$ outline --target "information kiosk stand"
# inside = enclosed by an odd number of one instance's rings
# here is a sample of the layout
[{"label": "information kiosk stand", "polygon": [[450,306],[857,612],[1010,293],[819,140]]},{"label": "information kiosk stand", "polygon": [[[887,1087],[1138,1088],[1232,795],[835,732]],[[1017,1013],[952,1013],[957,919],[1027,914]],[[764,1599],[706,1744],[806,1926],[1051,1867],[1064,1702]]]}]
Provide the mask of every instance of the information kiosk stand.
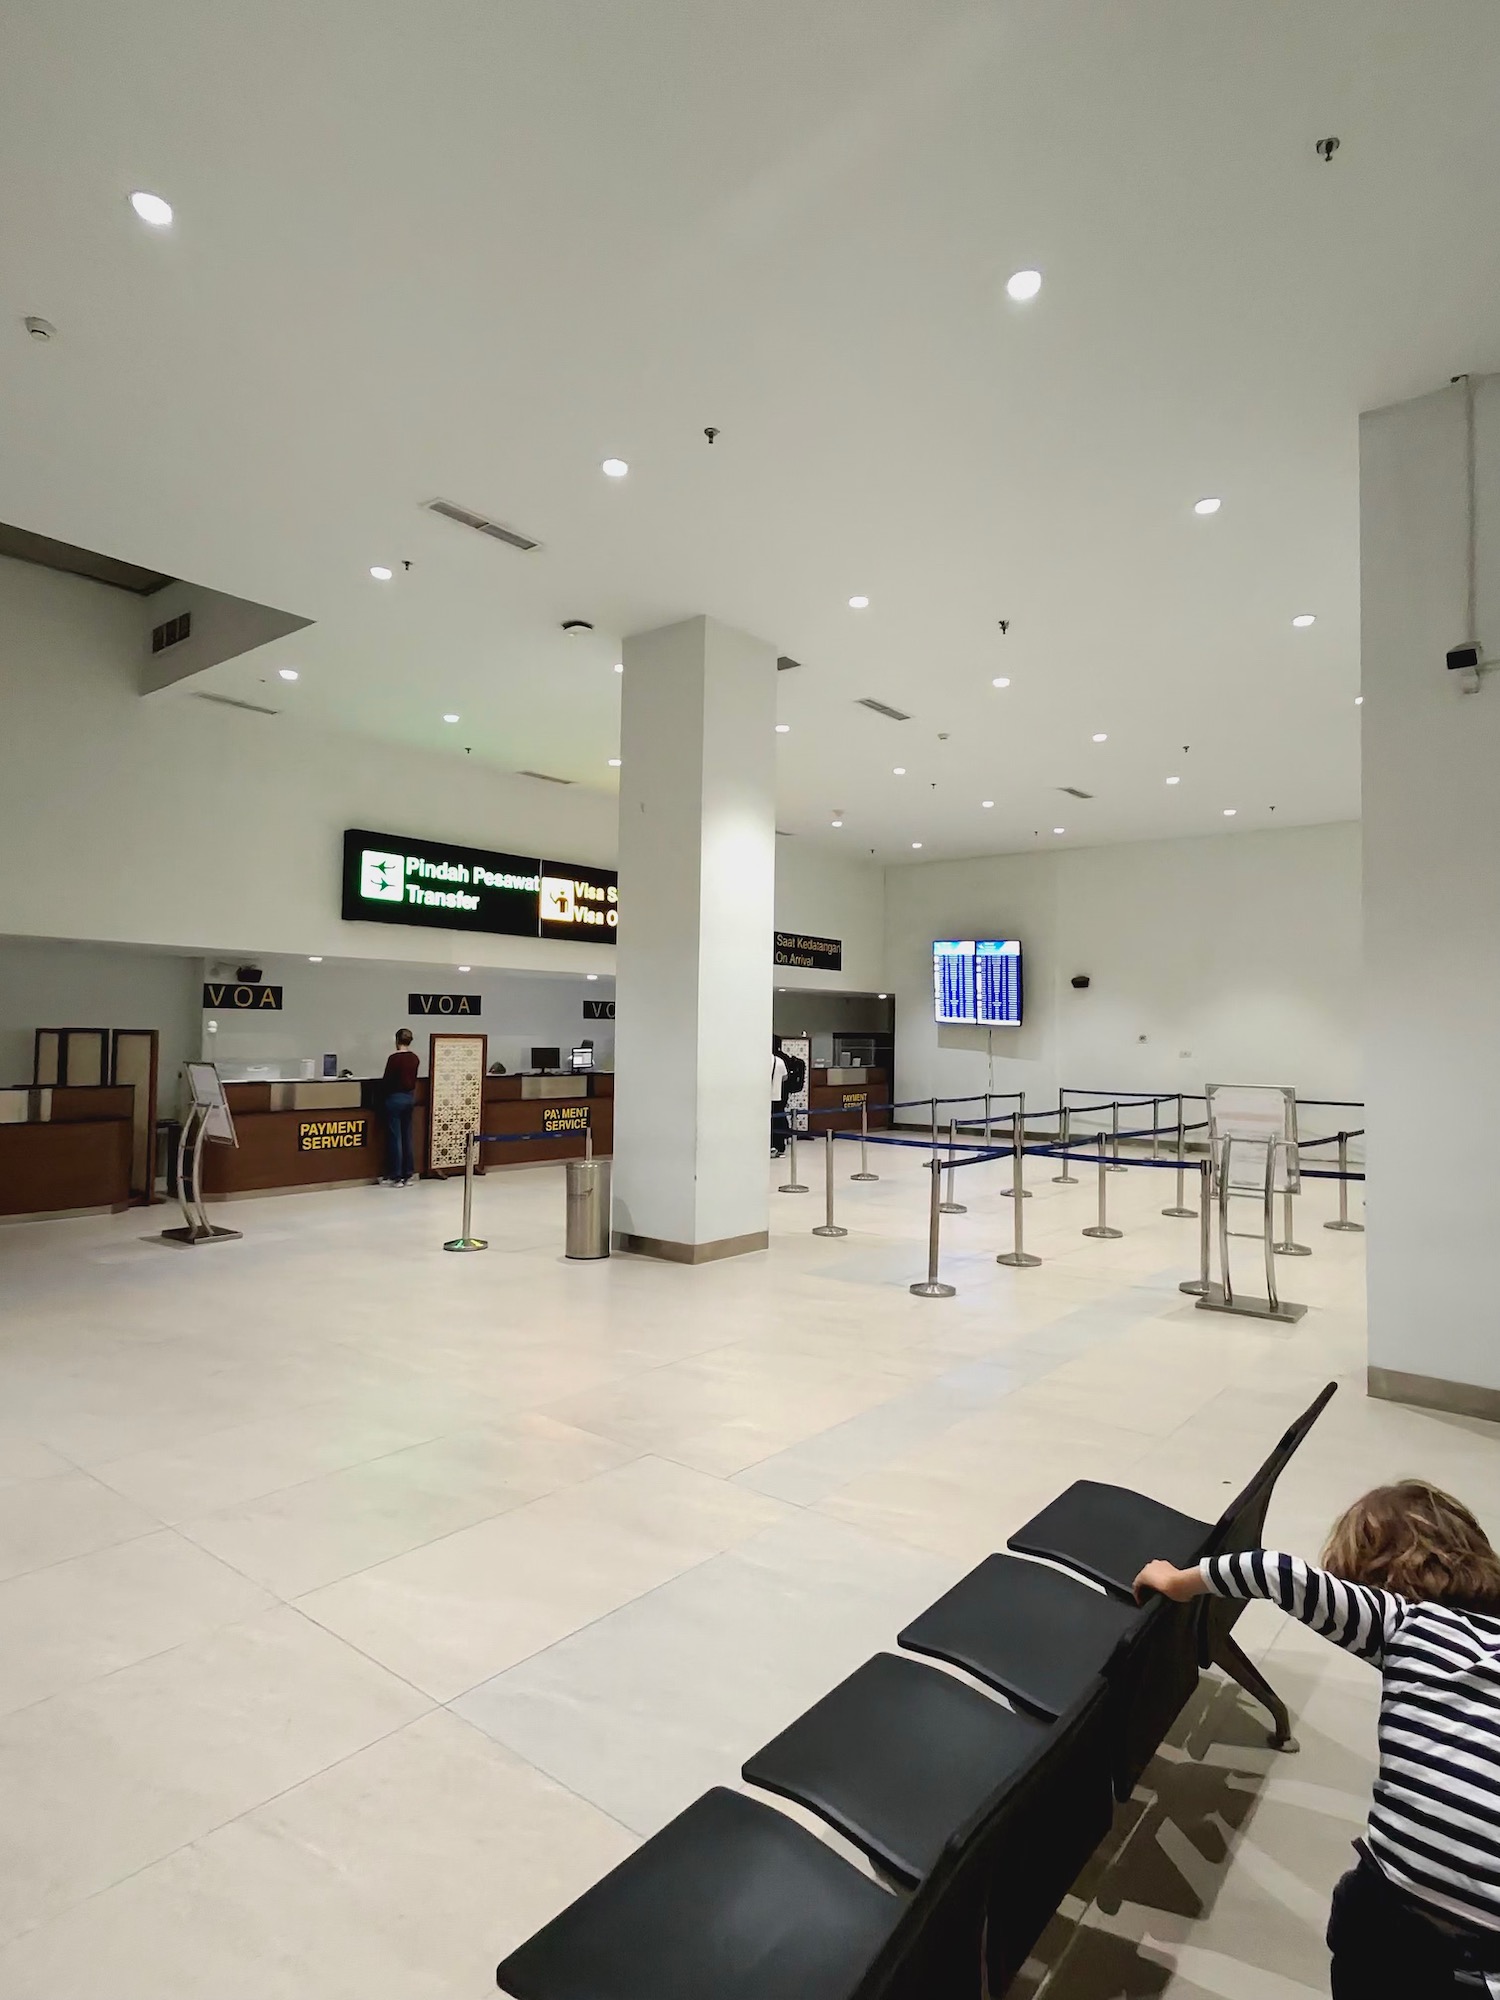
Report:
[{"label": "information kiosk stand", "polygon": [[239,1145],[233,1120],[216,1066],[205,1062],[190,1062],[184,1065],[192,1105],[180,1135],[177,1164],[177,1187],[187,1226],[161,1231],[163,1240],[192,1246],[219,1240],[240,1239],[242,1231],[214,1225],[209,1221],[201,1192],[201,1162],[204,1143]]}]

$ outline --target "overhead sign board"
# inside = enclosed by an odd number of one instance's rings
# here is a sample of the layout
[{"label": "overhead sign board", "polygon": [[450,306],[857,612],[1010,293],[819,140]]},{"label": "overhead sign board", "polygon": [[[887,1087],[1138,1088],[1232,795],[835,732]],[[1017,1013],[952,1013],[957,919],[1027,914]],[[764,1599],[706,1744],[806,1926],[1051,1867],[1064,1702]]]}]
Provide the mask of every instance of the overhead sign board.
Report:
[{"label": "overhead sign board", "polygon": [[409,993],[408,1013],[412,1015],[480,1016],[483,997],[477,994],[427,993]]},{"label": "overhead sign board", "polygon": [[842,970],[842,940],[779,932],[774,932],[774,948],[773,961],[775,965],[837,972]]},{"label": "overhead sign board", "polygon": [[613,870],[353,828],[344,835],[341,913],[345,921],[374,922],[444,930],[615,943],[618,920],[618,877]]},{"label": "overhead sign board", "polygon": [[230,1010],[282,1011],[284,988],[278,985],[214,982],[203,984],[203,1009]]}]

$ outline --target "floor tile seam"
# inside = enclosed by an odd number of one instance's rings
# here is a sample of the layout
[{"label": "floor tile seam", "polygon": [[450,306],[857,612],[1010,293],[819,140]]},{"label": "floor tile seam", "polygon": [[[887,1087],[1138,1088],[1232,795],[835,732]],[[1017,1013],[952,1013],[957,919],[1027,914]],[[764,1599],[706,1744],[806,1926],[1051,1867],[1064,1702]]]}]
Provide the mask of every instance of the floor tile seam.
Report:
[{"label": "floor tile seam", "polygon": [[[171,1522],[162,1521],[162,1526],[181,1533],[192,1526],[255,1507],[262,1503],[345,1474],[362,1471],[369,1467],[400,1456],[405,1452],[425,1449],[430,1445],[447,1443],[484,1428],[484,1424],[467,1424],[449,1431],[443,1431],[348,1464],[329,1468],[289,1482],[222,1507],[212,1509]],[[573,1424],[570,1428],[602,1445],[618,1445],[618,1441],[598,1433],[585,1430],[583,1426]],[[514,1412],[514,1417],[545,1414],[538,1410],[527,1409]],[[500,1508],[497,1512],[502,1513],[516,1510],[512,1508]],[[547,1493],[532,1496],[532,1499],[547,1498]],[[505,1423],[510,1418],[499,1418],[490,1421]],[[516,1504],[529,1505],[532,1501],[528,1500]],[[216,1551],[206,1549],[205,1553],[216,1554]],[[131,1499],[131,1495],[123,1494],[122,1498]],[[476,1521],[463,1526],[478,1525]],[[548,1491],[564,1490],[554,1487]],[[195,1541],[194,1546],[205,1547]]]},{"label": "floor tile seam", "polygon": [[486,1686],[535,1661],[625,1611],[645,1602],[660,1592],[733,1553],[744,1544],[733,1544],[727,1548],[714,1550],[679,1570],[590,1618],[542,1646],[511,1661],[504,1667],[448,1698],[443,1705],[448,1706],[467,1699]]},{"label": "floor tile seam", "polygon": [[197,1833],[93,1889],[86,1894],[0,1938],[0,1952],[24,1938],[68,1918],[91,1903],[195,1847],[347,1763],[399,1735],[444,1707],[424,1694],[429,1706],[419,1715],[413,1716],[257,1801],[204,1828]]},{"label": "floor tile seam", "polygon": [[102,1554],[148,1539],[153,1535],[176,1532],[167,1524],[158,1522],[153,1519],[151,1525],[112,1541],[18,1571],[0,1577],[0,1593],[9,1584],[40,1575],[71,1562]]},{"label": "floor tile seam", "polygon": [[458,1711],[455,1704],[467,1698],[469,1691],[437,1706],[440,1710],[484,1742],[498,1748],[533,1772],[547,1784],[567,1794],[614,1824],[638,1843],[649,1837],[630,1825],[616,1814],[546,1768],[508,1742],[491,1734],[467,1716]]}]

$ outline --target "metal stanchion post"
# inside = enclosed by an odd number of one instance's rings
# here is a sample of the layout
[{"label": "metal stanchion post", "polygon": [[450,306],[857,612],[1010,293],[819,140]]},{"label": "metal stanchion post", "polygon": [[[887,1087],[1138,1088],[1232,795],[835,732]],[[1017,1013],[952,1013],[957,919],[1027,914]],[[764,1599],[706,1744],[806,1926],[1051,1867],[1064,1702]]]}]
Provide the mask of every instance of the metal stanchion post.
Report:
[{"label": "metal stanchion post", "polygon": [[465,1162],[462,1229],[460,1237],[443,1243],[445,1251],[478,1251],[488,1249],[488,1240],[475,1238],[472,1234],[472,1206],[474,1167],[477,1155],[478,1134],[471,1134],[467,1145]]},{"label": "metal stanchion post", "polygon": [[[1299,1257],[1312,1255],[1311,1249],[1296,1242],[1294,1232],[1293,1194],[1290,1184],[1294,1176],[1295,1142],[1287,1147],[1286,1166],[1286,1185],[1283,1190],[1283,1240],[1272,1244],[1276,1254]],[[1275,1146],[1269,1148],[1270,1154],[1274,1160]]]},{"label": "metal stanchion post", "polygon": [[941,1212],[947,1214],[960,1214],[968,1212],[965,1205],[957,1203],[954,1197],[955,1190],[954,1181],[955,1168],[953,1162],[954,1158],[956,1131],[956,1120],[950,1118],[948,1132],[948,1155],[946,1195],[941,1207]]},{"label": "metal stanchion post", "polygon": [[796,1130],[794,1126],[788,1132],[789,1181],[779,1186],[778,1191],[785,1193],[804,1193],[809,1191],[807,1185],[800,1183],[797,1177],[797,1139]]},{"label": "metal stanchion post", "polygon": [[1013,1208],[1013,1246],[1010,1252],[997,1255],[996,1262],[1010,1267],[1027,1268],[1039,1266],[1042,1259],[1025,1251],[1023,1238],[1022,1169],[1024,1145],[1024,1112],[1018,1108],[1013,1117],[1012,1134],[1012,1187],[1009,1191],[1015,1198]]},{"label": "metal stanchion post", "polygon": [[1226,1135],[1223,1141],[1218,1180],[1219,1212],[1218,1227],[1222,1299],[1225,1306],[1233,1306],[1233,1296],[1229,1257],[1229,1210],[1233,1135]]},{"label": "metal stanchion post", "polygon": [[983,1103],[984,1107],[984,1143],[986,1150],[992,1145],[992,1092],[988,1091],[984,1095]]},{"label": "metal stanchion post", "polygon": [[1328,1230],[1349,1233],[1364,1233],[1364,1225],[1350,1220],[1348,1213],[1348,1181],[1346,1177],[1348,1170],[1348,1134],[1341,1131],[1338,1135],[1339,1211],[1338,1220],[1326,1222],[1323,1226]]},{"label": "metal stanchion post", "polygon": [[1106,1175],[1109,1170],[1106,1152],[1106,1136],[1100,1132],[1098,1139],[1098,1220],[1096,1226],[1086,1227],[1082,1232],[1085,1236],[1104,1239],[1116,1239],[1121,1237],[1123,1232],[1108,1225],[1106,1207]]},{"label": "metal stanchion post", "polygon": [[834,1218],[834,1170],[833,1161],[835,1140],[833,1131],[830,1127],[825,1133],[825,1221],[823,1225],[815,1226],[812,1233],[824,1237],[843,1237],[848,1233],[845,1228],[836,1224]]},{"label": "metal stanchion post", "polygon": [[869,1171],[868,1158],[868,1100],[866,1095],[861,1104],[860,1170],[850,1176],[852,1181],[873,1182],[878,1180],[879,1176]]},{"label": "metal stanchion post", "polygon": [[[1278,1310],[1275,1273],[1275,1168],[1276,1146],[1272,1144],[1267,1146],[1263,1211],[1264,1260],[1266,1274],[1268,1306],[1273,1314]],[[1287,1202],[1289,1209],[1290,1199],[1288,1195]],[[1288,1226],[1288,1239],[1291,1233]]]},{"label": "metal stanchion post", "polygon": [[1065,1185],[1077,1185],[1077,1178],[1070,1174],[1068,1153],[1071,1143],[1071,1108],[1066,1102],[1061,1102],[1059,1109],[1059,1140],[1062,1153],[1062,1172],[1053,1177],[1054,1184]]},{"label": "metal stanchion post", "polygon": [[925,1281],[912,1284],[908,1289],[915,1295],[926,1297],[950,1297],[955,1295],[955,1288],[940,1281],[938,1277],[940,1246],[940,1162],[935,1154],[929,1164],[931,1183],[929,1217],[928,1273]]},{"label": "metal stanchion post", "polygon": [[1119,1103],[1117,1099],[1111,1106],[1112,1115],[1111,1136],[1111,1157],[1108,1171],[1113,1172],[1128,1171],[1120,1162],[1119,1153]]},{"label": "metal stanchion post", "polygon": [[[1015,1150],[1016,1167],[1013,1171],[1012,1185],[1000,1191],[1005,1198],[1020,1199],[1032,1199],[1029,1189],[1024,1188],[1024,1178],[1020,1165],[1023,1158],[1025,1123],[1025,1091],[1019,1093],[1019,1106],[1014,1118],[1019,1118],[1023,1144]],[[1013,1132],[1015,1121],[1013,1117]]]},{"label": "metal stanchion post", "polygon": [[1182,1093],[1177,1093],[1177,1123],[1176,1146],[1177,1153],[1175,1206],[1166,1208],[1161,1212],[1165,1217],[1180,1218],[1191,1218],[1196,1212],[1185,1205],[1185,1175],[1187,1162],[1185,1156],[1185,1124],[1184,1101]]},{"label": "metal stanchion post", "polygon": [[1213,1173],[1211,1160],[1205,1159],[1199,1163],[1200,1169],[1199,1213],[1200,1219],[1200,1275],[1197,1280],[1180,1282],[1178,1290],[1183,1293],[1198,1296],[1206,1296],[1211,1286],[1211,1248]]},{"label": "metal stanchion post", "polygon": [[1151,1101],[1152,1115],[1152,1148],[1151,1157],[1154,1162],[1159,1158],[1159,1118],[1160,1100],[1153,1096]]}]

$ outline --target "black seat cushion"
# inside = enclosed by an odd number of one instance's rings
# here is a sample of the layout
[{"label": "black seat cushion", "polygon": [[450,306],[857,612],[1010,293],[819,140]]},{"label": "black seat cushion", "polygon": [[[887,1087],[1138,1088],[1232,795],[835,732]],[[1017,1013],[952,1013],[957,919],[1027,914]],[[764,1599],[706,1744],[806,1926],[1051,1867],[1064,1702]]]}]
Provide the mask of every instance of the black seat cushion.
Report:
[{"label": "black seat cushion", "polygon": [[766,1804],[719,1787],[697,1801],[506,1959],[497,1970],[497,1985],[517,2000],[852,2000],[908,1906],[860,1873],[815,1836]]},{"label": "black seat cushion", "polygon": [[745,1780],[817,1813],[899,1881],[914,1885],[926,1875],[950,1837],[1010,1775],[1027,1761],[1047,1732],[1045,1724],[1010,1710],[949,1675],[896,1655],[880,1654],[871,1659],[744,1764]]},{"label": "black seat cushion", "polygon": [[1050,1720],[1070,1708],[1144,1614],[1049,1566],[996,1553],[988,1558],[898,1634],[898,1643],[906,1650],[957,1665],[1035,1716]]},{"label": "black seat cushion", "polygon": [[1135,1578],[1146,1562],[1162,1557],[1181,1569],[1199,1562],[1213,1536],[1214,1526],[1125,1487],[1079,1480],[1008,1538],[1007,1546],[1018,1553],[1065,1565],[1131,1602]]}]

